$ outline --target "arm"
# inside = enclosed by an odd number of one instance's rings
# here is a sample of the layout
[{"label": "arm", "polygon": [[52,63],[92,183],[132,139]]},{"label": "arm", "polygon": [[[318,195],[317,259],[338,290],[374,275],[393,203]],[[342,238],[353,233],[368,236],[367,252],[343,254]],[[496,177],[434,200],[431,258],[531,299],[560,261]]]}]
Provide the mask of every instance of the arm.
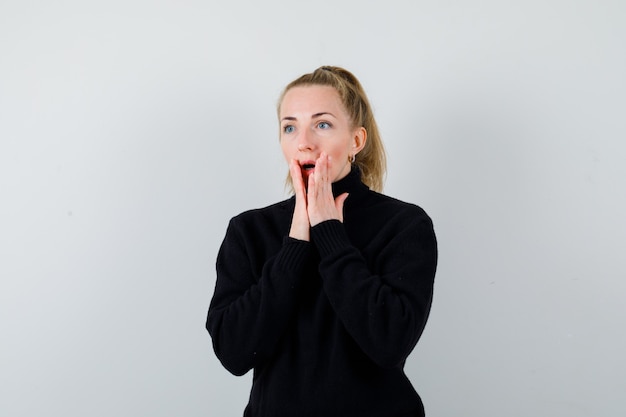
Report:
[{"label": "arm", "polygon": [[249,247],[232,220],[217,258],[217,279],[216,286],[209,310],[206,327],[212,338],[215,352],[225,368],[235,375],[242,375],[271,356],[278,341],[284,332],[296,304],[296,295],[300,273],[308,257],[310,243],[286,237],[278,253],[264,262],[260,274],[255,270]]},{"label": "arm", "polygon": [[[331,304],[348,332],[367,355],[381,367],[394,367],[402,365],[417,342],[425,326],[430,310],[437,257],[436,240],[430,219],[425,216],[414,216],[402,226],[394,228],[390,238],[370,265],[376,265],[377,274],[372,273],[361,253],[350,243],[342,223],[336,220],[325,221],[312,228],[311,236],[321,255],[320,270],[325,291]],[[390,233],[386,230],[380,233]]]}]

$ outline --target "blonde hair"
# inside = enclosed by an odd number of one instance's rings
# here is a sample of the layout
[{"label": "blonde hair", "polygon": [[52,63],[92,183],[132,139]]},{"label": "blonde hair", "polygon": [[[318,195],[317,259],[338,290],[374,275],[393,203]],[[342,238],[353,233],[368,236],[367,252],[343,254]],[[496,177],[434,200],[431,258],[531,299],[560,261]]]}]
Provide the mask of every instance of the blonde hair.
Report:
[{"label": "blonde hair", "polygon": [[[356,155],[354,165],[358,166],[361,173],[361,179],[368,187],[377,192],[381,192],[383,188],[384,177],[386,172],[386,155],[377,125],[368,99],[363,88],[357,78],[350,72],[340,67],[332,66],[323,66],[310,73],[304,74],[287,85],[280,96],[278,104],[278,110],[280,114],[280,107],[286,93],[292,88],[299,86],[307,86],[316,85],[333,87],[337,92],[349,116],[354,127],[364,127],[367,133],[367,138],[364,148]],[[287,183],[293,191],[291,176],[287,175]]]}]

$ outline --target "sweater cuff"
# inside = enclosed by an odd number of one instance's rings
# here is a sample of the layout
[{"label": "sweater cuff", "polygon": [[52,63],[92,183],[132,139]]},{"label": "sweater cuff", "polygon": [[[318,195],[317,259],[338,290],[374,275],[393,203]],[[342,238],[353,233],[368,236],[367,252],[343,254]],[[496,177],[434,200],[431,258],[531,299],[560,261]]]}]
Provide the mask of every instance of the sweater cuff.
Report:
[{"label": "sweater cuff", "polygon": [[276,265],[282,269],[287,271],[300,268],[307,258],[307,255],[310,249],[310,242],[299,240],[284,236],[282,249],[278,253],[276,259]]},{"label": "sweater cuff", "polygon": [[343,223],[338,220],[328,220],[323,222],[322,222],[311,228],[311,239],[315,244],[322,258],[336,252],[340,249],[350,245],[350,242],[345,230]]}]

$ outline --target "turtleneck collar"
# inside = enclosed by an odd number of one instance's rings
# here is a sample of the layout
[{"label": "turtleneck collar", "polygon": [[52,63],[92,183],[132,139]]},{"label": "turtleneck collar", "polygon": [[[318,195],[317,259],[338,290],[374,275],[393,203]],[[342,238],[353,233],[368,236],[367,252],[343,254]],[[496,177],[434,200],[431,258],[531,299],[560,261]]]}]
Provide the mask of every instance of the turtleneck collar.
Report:
[{"label": "turtleneck collar", "polygon": [[343,178],[332,184],[333,196],[336,197],[341,194],[347,192],[353,194],[359,191],[363,192],[368,190],[368,188],[365,184],[361,182],[361,174],[359,169],[357,166],[353,165],[350,172]]}]

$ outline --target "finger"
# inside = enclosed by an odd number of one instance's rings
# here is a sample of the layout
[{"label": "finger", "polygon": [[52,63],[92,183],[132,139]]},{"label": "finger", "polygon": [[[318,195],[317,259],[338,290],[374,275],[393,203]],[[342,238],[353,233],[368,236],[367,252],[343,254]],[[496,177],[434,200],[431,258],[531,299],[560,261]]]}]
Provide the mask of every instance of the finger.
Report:
[{"label": "finger", "polygon": [[300,167],[296,160],[291,160],[289,167],[295,195],[295,204],[289,236],[296,239],[307,241],[309,240],[309,232],[310,224],[307,211],[307,206],[306,191],[304,188],[304,183]]},{"label": "finger", "polygon": [[303,182],[301,169],[300,169],[299,165],[295,159],[292,159],[289,165],[290,173],[294,190],[296,194],[301,193],[304,185]]},{"label": "finger", "polygon": [[309,175],[308,179],[307,188],[307,198],[309,199],[317,193],[316,185],[316,181],[317,169],[316,170],[313,174],[314,175]]},{"label": "finger", "polygon": [[317,182],[318,182],[322,188],[327,180],[327,159],[326,155],[323,151],[316,161],[316,165],[315,174]]},{"label": "finger", "polygon": [[324,186],[326,187],[330,185],[329,170],[329,166],[330,160],[328,154],[324,153],[323,175]]},{"label": "finger", "polygon": [[332,193],[328,177],[328,159],[326,153],[321,153],[319,160],[319,176],[316,178],[317,184],[318,197],[323,200],[327,203],[332,202]]}]

